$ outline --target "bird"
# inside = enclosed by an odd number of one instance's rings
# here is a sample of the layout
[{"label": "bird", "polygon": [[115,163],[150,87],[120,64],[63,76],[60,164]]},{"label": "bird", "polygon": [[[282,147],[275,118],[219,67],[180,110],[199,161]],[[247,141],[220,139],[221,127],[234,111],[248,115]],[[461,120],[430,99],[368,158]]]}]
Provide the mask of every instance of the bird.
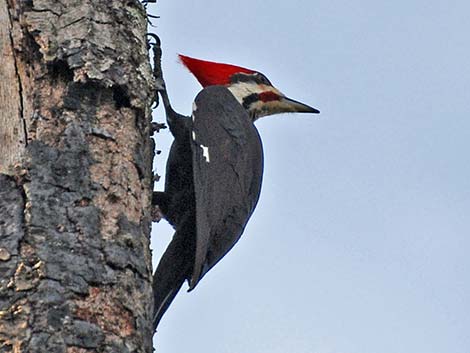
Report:
[{"label": "bird", "polygon": [[290,98],[279,91],[261,72],[234,65],[202,60],[179,54],[179,60],[196,78],[203,88],[194,100],[191,117],[176,113],[171,106],[162,76],[160,81],[161,87],[159,91],[165,108],[168,126],[174,138],[167,161],[165,191],[153,193],[152,203],[175,229],[175,233],[160,261],[154,274],[154,329],[156,329],[162,317],[186,280],[189,285],[188,291],[193,290],[208,271],[224,257],[240,238],[257,204],[260,194],[263,176],[263,152],[262,143],[254,122],[261,117],[288,112],[319,114],[319,110]]}]

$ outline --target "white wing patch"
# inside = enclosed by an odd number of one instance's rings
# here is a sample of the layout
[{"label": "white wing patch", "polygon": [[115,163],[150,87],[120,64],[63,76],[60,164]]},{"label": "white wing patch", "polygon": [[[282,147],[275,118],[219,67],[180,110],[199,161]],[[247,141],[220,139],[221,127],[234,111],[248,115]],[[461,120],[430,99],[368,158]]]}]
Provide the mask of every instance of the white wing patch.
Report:
[{"label": "white wing patch", "polygon": [[[203,152],[203,156],[205,159],[208,164],[210,162],[209,149],[208,147],[201,144],[200,145],[201,149],[202,147]],[[195,116],[194,113],[196,112],[197,108],[197,106],[195,102],[193,102],[192,107],[192,118],[193,122],[195,120]],[[196,140],[196,134],[194,130],[192,132],[192,138],[195,142]]]},{"label": "white wing patch", "polygon": [[202,148],[203,152],[203,156],[208,164],[210,162],[209,149],[208,147],[201,144],[200,147]]}]

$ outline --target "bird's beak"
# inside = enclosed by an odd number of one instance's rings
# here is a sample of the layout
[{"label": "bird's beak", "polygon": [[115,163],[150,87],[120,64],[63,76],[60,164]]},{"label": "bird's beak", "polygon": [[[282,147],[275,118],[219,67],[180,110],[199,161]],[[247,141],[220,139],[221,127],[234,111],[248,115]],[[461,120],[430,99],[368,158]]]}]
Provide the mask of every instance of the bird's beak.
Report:
[{"label": "bird's beak", "polygon": [[316,114],[320,113],[320,111],[312,107],[305,104],[284,96],[280,98],[279,103],[280,108],[285,112],[291,112],[308,113],[312,113]]}]

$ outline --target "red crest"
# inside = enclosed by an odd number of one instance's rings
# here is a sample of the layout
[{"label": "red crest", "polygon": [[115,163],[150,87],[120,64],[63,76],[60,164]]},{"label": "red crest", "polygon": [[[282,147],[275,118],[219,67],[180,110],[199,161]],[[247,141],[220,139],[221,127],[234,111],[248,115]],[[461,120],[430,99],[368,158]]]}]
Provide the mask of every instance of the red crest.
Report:
[{"label": "red crest", "polygon": [[233,74],[240,73],[253,74],[255,71],[234,65],[212,62],[193,58],[179,54],[179,57],[181,61],[196,78],[203,87],[214,85],[226,85],[230,84],[230,79]]}]

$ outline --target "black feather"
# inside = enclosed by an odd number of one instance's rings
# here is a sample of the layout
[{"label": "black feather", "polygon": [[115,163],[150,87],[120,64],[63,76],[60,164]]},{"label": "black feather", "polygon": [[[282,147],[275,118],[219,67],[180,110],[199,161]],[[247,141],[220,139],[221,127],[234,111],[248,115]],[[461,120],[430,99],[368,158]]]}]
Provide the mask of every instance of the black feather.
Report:
[{"label": "black feather", "polygon": [[175,227],[176,231],[172,241],[162,257],[154,275],[155,309],[155,328],[186,278],[190,282],[190,290],[194,289],[200,280],[234,245],[240,237],[257,203],[261,187],[263,168],[263,155],[260,137],[247,112],[226,87],[218,86],[211,86],[200,92],[195,100],[196,109],[193,113],[193,119],[174,114],[168,109],[172,116],[168,118],[169,127],[175,138],[167,164],[165,195],[156,197],[164,200],[165,217]]}]

